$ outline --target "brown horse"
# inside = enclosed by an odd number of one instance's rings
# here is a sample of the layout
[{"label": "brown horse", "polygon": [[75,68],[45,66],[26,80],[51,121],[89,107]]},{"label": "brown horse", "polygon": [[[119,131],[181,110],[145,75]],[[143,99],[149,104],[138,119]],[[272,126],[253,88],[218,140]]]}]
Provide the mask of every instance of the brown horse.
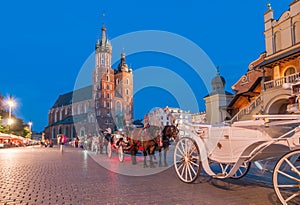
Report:
[{"label": "brown horse", "polygon": [[162,166],[161,153],[162,149],[164,152],[164,165],[168,167],[167,163],[166,156],[170,143],[170,141],[173,137],[174,141],[177,137],[178,131],[177,126],[171,125],[167,126],[166,125],[162,131],[161,132],[161,128],[157,126],[148,126],[144,128],[137,128],[130,131],[129,131],[128,135],[130,136],[130,144],[132,145],[131,149],[132,161],[133,164],[136,164],[136,155],[138,151],[142,149],[143,150],[144,160],[144,167],[148,167],[146,160],[146,157],[149,156],[150,160],[150,167],[155,167],[153,161],[154,154],[155,150],[159,150],[159,166]]},{"label": "brown horse", "polygon": [[167,154],[167,152],[169,149],[170,142],[172,138],[175,140],[176,140],[177,136],[179,131],[177,127],[178,125],[177,126],[173,125],[169,125],[165,126],[162,132],[161,144],[160,142],[158,147],[159,155],[159,166],[162,166],[161,157],[161,152],[163,148],[164,154],[164,166],[168,166],[166,158]]},{"label": "brown horse", "polygon": [[149,156],[150,158],[150,167],[154,167],[153,158],[154,153],[157,147],[157,145],[160,139],[160,134],[161,130],[160,127],[154,126],[146,126],[148,127],[140,128],[135,128],[128,131],[129,140],[131,145],[131,149],[132,163],[136,165],[136,155],[139,149],[143,151],[144,159],[144,167],[148,167],[146,160],[146,157]]}]

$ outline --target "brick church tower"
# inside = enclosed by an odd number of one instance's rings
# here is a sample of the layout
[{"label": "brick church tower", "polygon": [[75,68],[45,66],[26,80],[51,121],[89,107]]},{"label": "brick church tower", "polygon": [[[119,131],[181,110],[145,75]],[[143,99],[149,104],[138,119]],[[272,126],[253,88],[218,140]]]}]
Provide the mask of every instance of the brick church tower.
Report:
[{"label": "brick church tower", "polygon": [[93,72],[93,86],[92,94],[95,104],[95,109],[96,117],[99,127],[103,129],[109,127],[112,129],[122,129],[125,125],[130,123],[133,118],[133,79],[132,70],[128,68],[128,66],[125,61],[125,55],[126,54],[122,53],[120,63],[117,69],[113,71],[111,62],[112,56],[112,47],[106,35],[106,29],[103,25],[101,40],[99,39],[96,44],[95,51],[95,68]]}]

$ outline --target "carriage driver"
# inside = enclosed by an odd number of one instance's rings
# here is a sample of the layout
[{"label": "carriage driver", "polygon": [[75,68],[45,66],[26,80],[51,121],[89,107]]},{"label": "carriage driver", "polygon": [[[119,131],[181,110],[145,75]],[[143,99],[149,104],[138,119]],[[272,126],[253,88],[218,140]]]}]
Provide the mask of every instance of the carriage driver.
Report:
[{"label": "carriage driver", "polygon": [[110,127],[109,127],[104,131],[105,137],[108,141],[112,143],[112,139],[111,135],[112,131]]}]

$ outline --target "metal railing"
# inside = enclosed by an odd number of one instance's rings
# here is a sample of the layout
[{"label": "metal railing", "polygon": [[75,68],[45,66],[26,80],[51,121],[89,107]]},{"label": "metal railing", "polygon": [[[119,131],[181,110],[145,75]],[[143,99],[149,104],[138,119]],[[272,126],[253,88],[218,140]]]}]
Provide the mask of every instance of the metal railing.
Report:
[{"label": "metal railing", "polygon": [[300,73],[296,73],[294,74],[273,80],[265,82],[264,85],[265,90],[268,90],[269,89],[283,87],[281,86],[285,83],[292,83],[296,82],[296,79],[300,77]]},{"label": "metal railing", "polygon": [[231,124],[232,123],[241,119],[242,119],[242,117],[246,115],[251,113],[254,109],[260,105],[262,101],[262,95],[259,95],[257,98],[246,107],[241,109],[231,120]]}]

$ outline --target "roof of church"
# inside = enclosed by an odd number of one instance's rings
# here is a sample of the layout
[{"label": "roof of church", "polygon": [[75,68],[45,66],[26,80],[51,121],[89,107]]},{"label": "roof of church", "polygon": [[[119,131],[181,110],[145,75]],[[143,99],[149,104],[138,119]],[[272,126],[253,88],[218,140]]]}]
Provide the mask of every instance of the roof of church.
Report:
[{"label": "roof of church", "polygon": [[75,122],[79,122],[83,121],[87,119],[87,114],[85,113],[83,114],[71,116],[69,116],[66,118],[53,123],[54,124],[48,125],[48,127],[56,125],[69,124],[73,124]]},{"label": "roof of church", "polygon": [[52,107],[53,108],[69,105],[73,103],[79,102],[81,101],[88,100],[92,99],[92,86],[86,86],[88,87],[81,88],[77,90],[64,94],[60,95]]}]

